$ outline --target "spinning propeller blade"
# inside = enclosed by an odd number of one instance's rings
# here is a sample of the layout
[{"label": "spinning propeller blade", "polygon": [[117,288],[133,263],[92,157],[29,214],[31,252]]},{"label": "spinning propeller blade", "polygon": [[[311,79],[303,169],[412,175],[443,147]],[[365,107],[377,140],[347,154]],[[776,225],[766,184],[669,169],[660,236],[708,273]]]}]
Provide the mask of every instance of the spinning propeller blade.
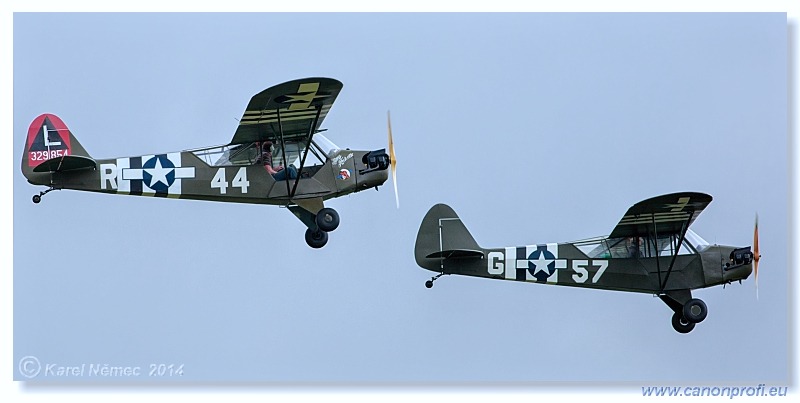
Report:
[{"label": "spinning propeller blade", "polygon": [[754,230],[753,250],[754,270],[754,275],[756,290],[757,300],[758,298],[758,263],[761,257],[759,248],[758,227],[758,215],[756,214]]},{"label": "spinning propeller blade", "polygon": [[391,125],[390,114],[387,110],[388,139],[389,154],[390,160],[390,164],[392,172],[392,177],[394,186],[394,190],[396,198],[396,205],[399,210],[399,199],[397,183],[396,176],[396,157],[394,149]]}]

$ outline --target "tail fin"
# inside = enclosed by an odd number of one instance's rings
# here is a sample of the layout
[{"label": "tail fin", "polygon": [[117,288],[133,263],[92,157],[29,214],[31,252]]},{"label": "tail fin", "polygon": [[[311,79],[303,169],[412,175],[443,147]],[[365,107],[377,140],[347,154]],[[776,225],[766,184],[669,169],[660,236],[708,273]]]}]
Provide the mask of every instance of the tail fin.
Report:
[{"label": "tail fin", "polygon": [[[59,170],[86,168],[94,166],[94,162],[86,151],[69,130],[62,120],[54,114],[42,114],[33,120],[28,131],[21,164],[22,171],[25,177],[34,184],[38,176],[43,176],[38,172],[49,172]],[[49,160],[51,164],[45,164]]]},{"label": "tail fin", "polygon": [[442,260],[452,258],[478,258],[483,257],[484,253],[452,208],[444,204],[437,204],[430,209],[423,219],[417,237],[415,247],[415,257],[418,265],[431,271],[440,271]]}]

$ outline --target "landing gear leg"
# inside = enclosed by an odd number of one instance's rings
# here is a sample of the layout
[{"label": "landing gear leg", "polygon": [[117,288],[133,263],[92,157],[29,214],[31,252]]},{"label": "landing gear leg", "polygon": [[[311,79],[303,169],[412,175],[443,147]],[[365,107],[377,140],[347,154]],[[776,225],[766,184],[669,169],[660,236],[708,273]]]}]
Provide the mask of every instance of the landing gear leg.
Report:
[{"label": "landing gear leg", "polygon": [[40,203],[42,196],[43,196],[51,191],[56,190],[58,189],[52,187],[45,191],[41,191],[38,195],[34,195],[32,199],[33,203],[37,204]]},{"label": "landing gear leg", "polygon": [[431,278],[431,280],[426,281],[425,285],[427,289],[428,288],[432,288],[433,286],[434,281],[445,274],[446,273],[441,273]]}]

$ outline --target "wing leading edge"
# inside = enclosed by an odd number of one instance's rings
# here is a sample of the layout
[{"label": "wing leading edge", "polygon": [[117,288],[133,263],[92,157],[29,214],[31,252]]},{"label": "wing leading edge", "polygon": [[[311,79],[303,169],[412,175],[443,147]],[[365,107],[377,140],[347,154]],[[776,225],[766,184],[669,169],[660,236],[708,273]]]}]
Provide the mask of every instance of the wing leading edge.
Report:
[{"label": "wing leading edge", "polygon": [[271,87],[253,96],[248,104],[230,144],[236,144],[268,140],[277,140],[282,135],[285,141],[305,139],[318,129],[344,84],[334,79],[316,77],[294,80]]},{"label": "wing leading edge", "polygon": [[628,209],[626,213],[611,233],[608,238],[632,237],[637,236],[680,234],[684,228],[688,228],[702,211],[711,203],[712,197],[708,194],[693,192],[682,192],[658,196],[638,202]]}]

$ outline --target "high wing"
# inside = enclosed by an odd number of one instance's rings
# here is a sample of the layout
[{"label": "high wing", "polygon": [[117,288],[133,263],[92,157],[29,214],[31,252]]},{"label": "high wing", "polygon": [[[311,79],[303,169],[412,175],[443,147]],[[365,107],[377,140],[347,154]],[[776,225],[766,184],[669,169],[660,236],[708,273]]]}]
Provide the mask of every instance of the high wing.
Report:
[{"label": "high wing", "polygon": [[340,81],[329,78],[304,78],[283,83],[269,88],[252,97],[245,111],[230,144],[237,144],[268,140],[290,141],[295,140],[304,140],[317,131],[323,120],[343,86]]},{"label": "high wing", "polygon": [[689,192],[682,192],[653,197],[637,203],[628,209],[626,213],[608,237],[613,238],[645,236],[679,234],[685,231],[712,200],[711,196],[703,193]]}]

